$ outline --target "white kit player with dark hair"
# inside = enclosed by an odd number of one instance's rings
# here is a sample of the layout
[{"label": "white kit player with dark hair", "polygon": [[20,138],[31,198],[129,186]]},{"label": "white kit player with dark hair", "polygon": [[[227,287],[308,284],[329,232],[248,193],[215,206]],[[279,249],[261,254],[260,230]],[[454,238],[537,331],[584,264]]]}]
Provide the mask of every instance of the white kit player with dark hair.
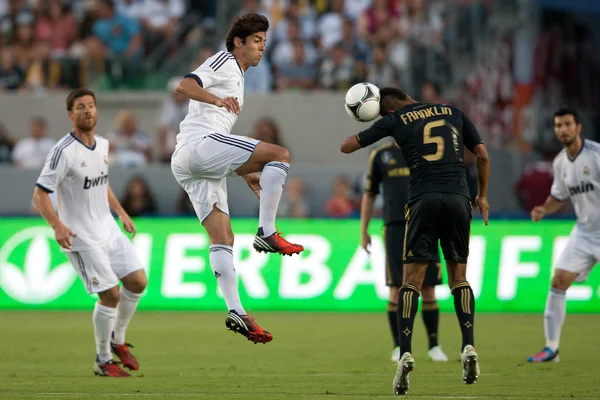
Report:
[{"label": "white kit player with dark hair", "polygon": [[[139,363],[129,350],[130,344],[125,342],[125,332],[147,285],[147,279],[142,265],[130,241],[120,230],[111,213],[111,209],[118,215],[126,231],[135,235],[136,228],[114,194],[108,182],[108,164],[109,142],[104,138],[95,135],[94,131],[97,119],[95,94],[87,89],[78,89],[70,92],[66,102],[69,117],[73,124],[73,131],[62,138],[48,154],[45,165],[38,179],[34,193],[34,203],[42,215],[55,232],[56,239],[80,277],[88,294],[96,293],[99,298],[94,307],[93,320],[97,356],[93,368],[95,375],[114,377],[131,376],[113,361],[111,350],[117,355],[125,367],[134,370],[139,370]],[[58,200],[58,216],[54,210],[49,194],[56,191]],[[119,280],[124,285],[119,289]]]},{"label": "white kit player with dark hair", "polygon": [[244,72],[250,67],[258,65],[265,49],[266,35],[269,25],[266,17],[256,14],[245,14],[234,21],[226,37],[226,51],[222,51],[209,58],[193,72],[187,75],[179,84],[177,92],[191,99],[187,116],[181,124],[171,165],[174,177],[186,191],[196,212],[210,239],[210,264],[224,297],[229,311],[226,320],[227,328],[243,335],[254,343],[266,343],[272,341],[272,335],[260,327],[246,312],[241,303],[233,260],[233,247],[234,238],[229,217],[226,186],[226,176],[242,176],[260,200],[258,232],[254,240],[254,247],[257,251],[293,255],[304,250],[303,246],[288,242],[280,234],[275,225],[275,219],[281,196],[290,165],[290,153],[285,148],[243,136],[232,135],[231,131],[243,106],[244,84]]},{"label": "white kit player with dark hair", "polygon": [[531,213],[532,220],[536,222],[541,220],[545,215],[557,212],[566,200],[570,199],[574,206],[577,220],[566,245],[556,264],[544,315],[544,327],[546,339],[546,345],[540,352],[528,358],[528,362],[559,362],[559,340],[566,313],[566,292],[573,282],[584,282],[589,273],[600,258],[600,144],[580,137],[582,127],[576,110],[569,108],[562,108],[554,113],[553,121],[555,134],[564,147],[553,162],[554,179],[550,195],[543,205],[535,207]]}]

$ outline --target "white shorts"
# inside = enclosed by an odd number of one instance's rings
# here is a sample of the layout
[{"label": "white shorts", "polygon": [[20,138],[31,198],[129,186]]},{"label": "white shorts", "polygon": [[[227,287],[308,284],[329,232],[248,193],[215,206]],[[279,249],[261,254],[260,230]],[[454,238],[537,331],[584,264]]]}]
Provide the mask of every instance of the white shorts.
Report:
[{"label": "white shorts", "polygon": [[572,231],[562,253],[556,262],[555,269],[560,269],[579,274],[578,275],[575,282],[584,282],[595,265],[600,258],[600,235],[595,235],[581,232],[576,226]]},{"label": "white shorts", "polygon": [[105,246],[86,250],[65,252],[66,254],[82,280],[88,294],[102,292],[118,285],[119,280],[133,272],[144,268],[131,242],[124,234],[120,234],[117,238]]},{"label": "white shorts", "polygon": [[178,146],[172,156],[171,167],[174,177],[187,193],[199,219],[203,221],[211,212],[215,204],[224,213],[228,214],[226,176],[236,176],[235,170],[249,159],[260,141],[244,136],[214,134],[204,134],[196,140]]}]

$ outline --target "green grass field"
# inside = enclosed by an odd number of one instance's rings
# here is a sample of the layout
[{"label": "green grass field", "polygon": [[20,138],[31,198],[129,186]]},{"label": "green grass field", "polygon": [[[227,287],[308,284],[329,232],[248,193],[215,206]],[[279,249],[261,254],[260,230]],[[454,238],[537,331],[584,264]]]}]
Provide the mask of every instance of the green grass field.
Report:
[{"label": "green grass field", "polygon": [[[136,345],[133,351],[140,361],[141,369],[132,379],[113,379],[94,377],[91,367],[95,356],[90,312],[0,312],[0,399],[231,399],[328,399],[392,398],[392,383],[395,367],[390,360],[391,340],[388,332],[385,314],[350,314],[260,313],[257,320],[275,335],[274,341],[266,345],[250,343],[241,336],[225,330],[223,313],[138,313],[128,331],[128,340]],[[600,376],[595,362],[600,355],[600,318],[596,315],[571,315],[567,317],[559,364],[531,365],[523,362],[526,356],[539,350],[543,344],[542,315],[476,315],[476,341],[482,372],[477,385],[465,386],[462,382],[459,355],[459,329],[454,314],[443,314],[440,324],[441,344],[452,360],[446,364],[427,363],[424,330],[420,317],[416,322],[414,352],[416,364],[408,397],[423,399],[528,399],[599,398]]]}]

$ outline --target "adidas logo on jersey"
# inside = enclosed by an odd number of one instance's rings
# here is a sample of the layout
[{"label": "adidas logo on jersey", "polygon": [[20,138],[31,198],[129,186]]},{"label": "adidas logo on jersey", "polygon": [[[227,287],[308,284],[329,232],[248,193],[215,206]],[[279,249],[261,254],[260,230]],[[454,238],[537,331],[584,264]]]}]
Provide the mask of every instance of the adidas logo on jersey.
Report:
[{"label": "adidas logo on jersey", "polygon": [[575,187],[570,186],[568,187],[569,191],[569,194],[572,196],[578,194],[586,193],[594,190],[594,187],[592,183],[587,182],[587,183],[582,181],[579,186],[573,186]]},{"label": "adidas logo on jersey", "polygon": [[86,190],[100,185],[104,185],[108,183],[108,174],[106,175],[105,176],[103,172],[102,175],[97,177],[90,178],[86,176],[84,180],[84,189]]}]

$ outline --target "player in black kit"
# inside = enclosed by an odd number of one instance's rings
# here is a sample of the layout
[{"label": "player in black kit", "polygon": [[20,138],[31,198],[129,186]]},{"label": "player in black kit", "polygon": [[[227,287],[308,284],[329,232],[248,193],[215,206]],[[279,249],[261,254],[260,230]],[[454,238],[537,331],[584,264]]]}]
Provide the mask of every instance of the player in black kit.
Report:
[{"label": "player in black kit", "polygon": [[[383,231],[386,259],[386,283],[390,288],[387,311],[390,328],[394,342],[394,347],[392,353],[392,361],[397,363],[400,358],[400,349],[397,311],[399,291],[403,281],[403,247],[406,224],[404,209],[408,199],[408,185],[410,170],[405,162],[401,151],[397,145],[390,143],[373,150],[370,157],[366,183],[361,206],[361,245],[368,253],[371,238],[367,231],[373,214],[375,200],[378,194],[382,193],[383,199],[383,216],[384,224]],[[435,295],[435,285],[442,285],[440,259],[438,257],[428,263],[421,291],[422,304],[421,309],[421,314],[426,328],[428,340],[428,360],[445,363],[448,359],[438,342],[439,308]]]},{"label": "player in black kit", "polygon": [[463,367],[463,383],[474,384],[479,376],[478,358],[474,346],[474,295],[466,276],[472,210],[463,159],[464,152],[463,144],[477,156],[479,188],[476,204],[487,226],[489,208],[486,196],[490,169],[488,154],[474,125],[459,109],[447,105],[419,103],[397,88],[385,88],[380,91],[380,113],[383,117],[367,129],[354,136],[348,137],[341,147],[341,152],[350,153],[370,145],[385,137],[391,136],[399,146],[410,169],[409,196],[405,209],[407,230],[404,243],[404,281],[399,293],[398,313],[401,356],[393,383],[395,394],[404,394],[408,391],[410,374],[415,366],[411,347],[413,327],[418,305],[418,299],[428,263],[436,257],[439,240],[446,261],[449,283],[454,299],[454,304],[462,334],[461,356]]}]

